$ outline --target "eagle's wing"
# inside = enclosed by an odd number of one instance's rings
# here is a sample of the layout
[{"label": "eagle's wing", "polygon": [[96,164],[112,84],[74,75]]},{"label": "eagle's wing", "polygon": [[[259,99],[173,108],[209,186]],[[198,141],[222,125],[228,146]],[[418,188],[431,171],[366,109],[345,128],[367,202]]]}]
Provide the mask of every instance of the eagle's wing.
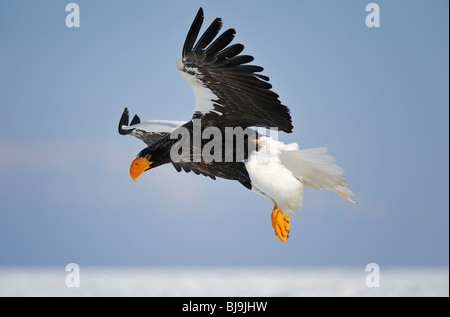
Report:
[{"label": "eagle's wing", "polygon": [[144,142],[149,146],[162,138],[167,135],[174,130],[179,127],[186,123],[182,121],[158,120],[152,120],[141,122],[139,117],[136,114],[133,118],[129,126],[128,124],[129,120],[129,112],[127,108],[125,108],[119,122],[118,130],[121,135],[131,135],[136,137],[140,139]]},{"label": "eagle's wing", "polygon": [[[139,117],[136,114],[129,125],[129,112],[127,108],[125,108],[119,122],[118,130],[120,135],[131,135],[140,139],[149,146],[170,133],[175,129],[186,123],[182,121],[158,120],[152,120],[141,122]],[[186,172],[192,172],[198,175],[201,174],[215,179],[215,176],[205,173],[185,164],[179,163],[172,163],[175,168],[180,173],[182,169]]]},{"label": "eagle's wing", "polygon": [[228,29],[215,39],[222,26],[221,18],[216,18],[196,43],[196,40],[203,22],[203,10],[200,8],[187,35],[182,52],[182,57],[177,62],[177,68],[193,87],[195,98],[195,112],[193,118],[202,120],[202,125],[210,126],[249,127],[256,126],[269,128],[276,127],[280,130],[290,133],[293,129],[289,109],[279,101],[278,95],[271,90],[272,87],[267,76],[256,74],[263,70],[261,66],[246,65],[255,58],[248,55],[240,55],[244,48],[242,44],[229,45],[235,36],[235,29]]}]

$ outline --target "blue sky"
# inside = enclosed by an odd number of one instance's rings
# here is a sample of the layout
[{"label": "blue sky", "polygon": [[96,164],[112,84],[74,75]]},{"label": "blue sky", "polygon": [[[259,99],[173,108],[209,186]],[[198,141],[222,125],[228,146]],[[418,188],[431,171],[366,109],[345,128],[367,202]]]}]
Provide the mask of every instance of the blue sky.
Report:
[{"label": "blue sky", "polygon": [[[381,265],[449,265],[449,82],[448,1],[377,1],[380,8],[380,28],[368,28],[365,23],[367,1],[75,1],[80,6],[80,28],[68,28],[65,24],[67,1],[2,1],[0,6],[0,265],[58,266],[73,262],[83,265],[226,265],[321,265],[364,266],[372,261]],[[236,28],[236,41],[245,44],[245,53],[255,56],[254,63],[263,66],[282,102],[290,107],[294,126],[293,134],[280,133],[279,139],[287,143],[298,142],[301,148],[326,146],[342,168],[359,204],[355,206],[334,193],[307,189],[304,196],[304,207],[291,220],[292,229],[289,241],[283,244],[274,236],[270,221],[271,204],[235,182],[209,179],[191,174],[178,173],[170,166],[161,167],[142,175],[136,184],[128,175],[130,162],[144,146],[140,140],[117,134],[117,124],[124,107],[146,119],[188,120],[192,117],[194,99],[191,88],[175,68],[188,29],[200,5],[205,10],[205,25],[218,16],[224,20],[224,28]]]}]

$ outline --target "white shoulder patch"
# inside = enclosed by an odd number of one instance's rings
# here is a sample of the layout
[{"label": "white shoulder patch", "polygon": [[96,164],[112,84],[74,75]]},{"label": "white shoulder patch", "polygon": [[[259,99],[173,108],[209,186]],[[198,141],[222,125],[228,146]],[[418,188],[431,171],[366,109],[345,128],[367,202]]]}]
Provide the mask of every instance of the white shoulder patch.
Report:
[{"label": "white shoulder patch", "polygon": [[202,80],[203,76],[197,67],[185,67],[183,63],[182,58],[179,58],[176,63],[177,68],[181,73],[186,80],[190,83],[192,87],[194,92],[195,104],[195,112],[199,112],[202,114],[206,114],[212,112],[222,115],[218,110],[214,110],[214,105],[222,106],[218,101],[219,99],[212,90],[207,87]]},{"label": "white shoulder patch", "polygon": [[130,130],[135,129],[140,130],[151,133],[170,133],[170,132],[186,123],[186,122],[182,121],[162,120],[148,120],[150,121],[145,121],[141,123],[129,126],[122,126],[123,130]]}]

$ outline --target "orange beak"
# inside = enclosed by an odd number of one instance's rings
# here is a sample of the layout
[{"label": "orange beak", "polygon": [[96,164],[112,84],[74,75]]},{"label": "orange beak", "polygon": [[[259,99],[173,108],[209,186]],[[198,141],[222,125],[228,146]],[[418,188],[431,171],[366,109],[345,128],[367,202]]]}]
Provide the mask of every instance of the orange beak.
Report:
[{"label": "orange beak", "polygon": [[151,167],[149,166],[153,163],[144,158],[136,158],[132,163],[130,167],[130,175],[133,180],[136,181],[137,178],[145,171]]}]

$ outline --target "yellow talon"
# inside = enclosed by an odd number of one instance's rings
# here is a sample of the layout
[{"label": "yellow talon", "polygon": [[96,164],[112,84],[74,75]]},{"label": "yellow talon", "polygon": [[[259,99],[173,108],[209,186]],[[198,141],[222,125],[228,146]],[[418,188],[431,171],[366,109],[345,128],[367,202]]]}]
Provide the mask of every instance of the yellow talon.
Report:
[{"label": "yellow talon", "polygon": [[289,238],[290,224],[289,225],[290,217],[288,216],[283,214],[283,212],[279,211],[277,205],[275,205],[272,212],[271,216],[272,226],[273,227],[275,231],[275,235],[283,242],[284,242]]}]

